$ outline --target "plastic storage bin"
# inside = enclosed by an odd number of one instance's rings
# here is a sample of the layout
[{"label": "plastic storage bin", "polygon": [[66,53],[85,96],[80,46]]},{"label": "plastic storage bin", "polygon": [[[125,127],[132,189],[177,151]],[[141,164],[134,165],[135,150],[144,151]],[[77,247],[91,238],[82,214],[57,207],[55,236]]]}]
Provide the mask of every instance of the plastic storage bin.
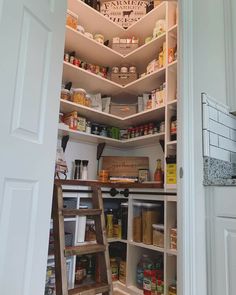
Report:
[{"label": "plastic storage bin", "polygon": [[152,243],[153,245],[153,238],[152,225],[157,223],[160,221],[161,213],[160,208],[161,210],[161,206],[160,204],[148,203],[143,203],[142,206],[142,233],[143,231],[142,239],[143,243],[151,245]]},{"label": "plastic storage bin", "polygon": [[134,202],[133,207],[133,241],[136,242],[142,242],[142,203],[138,202]]},{"label": "plastic storage bin", "polygon": [[156,247],[164,248],[164,225],[162,224],[154,224],[152,225],[153,231],[153,245],[158,246]]}]

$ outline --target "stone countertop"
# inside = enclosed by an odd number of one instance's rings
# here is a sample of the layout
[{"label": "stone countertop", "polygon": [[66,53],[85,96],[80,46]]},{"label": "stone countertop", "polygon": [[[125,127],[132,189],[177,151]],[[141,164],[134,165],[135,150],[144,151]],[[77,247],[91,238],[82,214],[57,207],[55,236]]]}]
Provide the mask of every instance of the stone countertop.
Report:
[{"label": "stone countertop", "polygon": [[225,161],[216,159],[209,157],[204,157],[204,179],[203,184],[206,186],[236,186],[236,179],[232,179],[233,171],[233,167],[232,163]]}]

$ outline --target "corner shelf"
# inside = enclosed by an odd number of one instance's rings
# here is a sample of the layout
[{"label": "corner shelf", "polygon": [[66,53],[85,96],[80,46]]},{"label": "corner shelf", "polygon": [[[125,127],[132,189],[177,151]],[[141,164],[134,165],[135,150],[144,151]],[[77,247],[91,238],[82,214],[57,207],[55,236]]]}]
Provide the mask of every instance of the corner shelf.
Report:
[{"label": "corner shelf", "polygon": [[130,241],[129,244],[137,247],[145,248],[151,250],[157,251],[163,253],[166,251],[164,250],[166,249],[162,248],[152,245],[145,244],[143,243],[139,243],[132,241]]},{"label": "corner shelf", "polygon": [[75,141],[91,143],[96,144],[104,142],[108,145],[113,147],[122,148],[135,148],[152,144],[157,143],[158,143],[160,139],[164,139],[165,134],[163,133],[159,133],[150,135],[142,136],[130,139],[124,140],[119,140],[110,138],[87,133],[74,130],[60,126],[59,128],[58,135],[61,137],[65,135],[69,135],[71,139],[75,140]]},{"label": "corner shelf", "polygon": [[157,108],[148,110],[132,115],[122,118],[111,114],[98,111],[94,109],[65,100],[60,100],[60,111],[66,113],[72,112],[73,111],[77,111],[80,115],[85,117],[89,120],[101,124],[106,124],[110,126],[114,126],[122,128],[126,128],[126,127],[145,124],[152,121],[159,121],[164,120],[165,114],[165,106],[161,106]]}]

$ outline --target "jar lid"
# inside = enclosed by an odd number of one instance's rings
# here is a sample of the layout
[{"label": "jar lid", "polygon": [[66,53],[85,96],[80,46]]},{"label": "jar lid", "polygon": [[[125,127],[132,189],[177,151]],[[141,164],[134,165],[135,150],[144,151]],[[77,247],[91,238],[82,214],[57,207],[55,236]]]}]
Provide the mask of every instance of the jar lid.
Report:
[{"label": "jar lid", "polygon": [[161,204],[147,203],[142,203],[143,207],[148,208],[154,208],[161,207]]},{"label": "jar lid", "polygon": [[153,229],[159,230],[157,229],[164,230],[164,224],[152,224]]},{"label": "jar lid", "polygon": [[75,88],[74,87],[73,92],[80,92],[86,94],[86,90],[85,90],[81,88]]},{"label": "jar lid", "polygon": [[65,89],[61,89],[61,92],[68,94],[70,93],[70,90],[63,88]]},{"label": "jar lid", "polygon": [[128,203],[121,203],[121,207],[128,207]]}]

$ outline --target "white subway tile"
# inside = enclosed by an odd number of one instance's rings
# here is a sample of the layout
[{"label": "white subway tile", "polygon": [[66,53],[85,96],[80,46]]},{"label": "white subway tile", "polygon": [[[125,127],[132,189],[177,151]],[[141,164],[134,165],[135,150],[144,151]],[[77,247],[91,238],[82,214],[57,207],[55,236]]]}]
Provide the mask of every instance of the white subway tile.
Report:
[{"label": "white subway tile", "polygon": [[203,104],[203,129],[209,129],[209,106],[205,104]]},{"label": "white subway tile", "polygon": [[218,148],[219,144],[219,138],[218,140],[219,136],[217,134],[209,132],[211,133],[209,133],[210,141],[210,145],[217,146]]},{"label": "white subway tile", "polygon": [[233,139],[231,140],[236,141],[236,131],[232,129],[230,129],[230,139]]},{"label": "white subway tile", "polygon": [[226,138],[219,136],[219,147],[231,152],[236,152],[236,142]]},{"label": "white subway tile", "polygon": [[209,131],[205,130],[203,130],[203,152],[204,156],[210,157],[208,156],[210,156],[209,147],[210,147],[209,140]]},{"label": "white subway tile", "polygon": [[211,131],[212,132],[223,136],[229,138],[229,128],[225,126],[210,119],[209,122],[209,131]]},{"label": "white subway tile", "polygon": [[210,106],[209,105],[208,110],[210,119],[217,121],[218,121],[218,111],[214,108]]},{"label": "white subway tile", "polygon": [[232,163],[236,163],[236,153],[232,153],[231,151],[231,161]]},{"label": "white subway tile", "polygon": [[213,146],[210,146],[210,157],[226,161],[230,161],[230,152]]},{"label": "white subway tile", "polygon": [[231,116],[224,114],[220,112],[219,113],[219,123],[225,124],[224,125],[229,127],[233,129],[236,129],[236,119],[235,119]]}]

